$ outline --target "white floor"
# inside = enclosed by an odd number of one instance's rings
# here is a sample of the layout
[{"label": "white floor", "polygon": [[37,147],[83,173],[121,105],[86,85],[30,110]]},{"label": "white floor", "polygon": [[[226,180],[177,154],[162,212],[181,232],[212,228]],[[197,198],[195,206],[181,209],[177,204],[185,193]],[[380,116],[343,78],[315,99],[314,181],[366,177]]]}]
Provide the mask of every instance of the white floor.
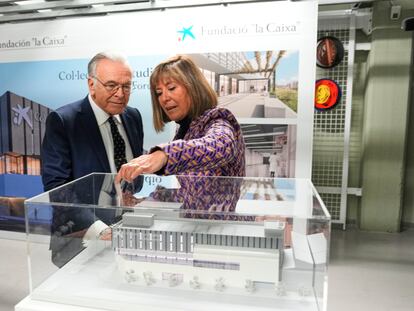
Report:
[{"label": "white floor", "polygon": [[354,310],[399,311],[414,311],[414,230],[412,229],[398,234],[361,232],[352,230],[346,231],[333,231],[331,245],[331,259],[329,268],[328,311]]},{"label": "white floor", "polygon": [[[329,282],[328,311],[337,311],[348,310],[403,311],[414,310],[414,230],[410,230],[397,234],[361,232],[356,230],[350,230],[344,231],[336,230],[332,232],[331,249],[331,257],[329,271]],[[26,250],[25,242],[21,240],[22,236],[0,231],[0,311],[11,311],[16,303],[28,294]]]},{"label": "white floor", "polygon": [[[0,311],[9,311],[14,310],[14,305],[29,293],[27,266],[27,261],[26,242],[20,239],[25,237],[21,234],[18,235],[2,231],[0,231]],[[21,240],[13,240],[10,238],[17,238]]]}]

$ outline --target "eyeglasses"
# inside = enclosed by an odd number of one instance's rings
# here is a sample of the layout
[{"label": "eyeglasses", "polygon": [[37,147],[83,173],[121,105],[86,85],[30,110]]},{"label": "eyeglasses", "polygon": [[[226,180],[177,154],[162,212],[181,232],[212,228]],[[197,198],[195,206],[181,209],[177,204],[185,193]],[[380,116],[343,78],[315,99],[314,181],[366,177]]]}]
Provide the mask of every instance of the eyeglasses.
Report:
[{"label": "eyeglasses", "polygon": [[132,88],[131,83],[125,84],[120,84],[112,82],[104,83],[99,79],[95,76],[91,77],[95,79],[110,93],[113,94],[115,94],[121,87],[124,94],[130,94],[132,90]]}]

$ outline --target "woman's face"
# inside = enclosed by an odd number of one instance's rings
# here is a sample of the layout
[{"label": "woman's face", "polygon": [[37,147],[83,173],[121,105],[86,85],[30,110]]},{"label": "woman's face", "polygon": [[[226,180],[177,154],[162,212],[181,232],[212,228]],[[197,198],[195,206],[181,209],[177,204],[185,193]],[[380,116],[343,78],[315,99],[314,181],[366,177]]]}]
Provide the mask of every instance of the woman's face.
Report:
[{"label": "woman's face", "polygon": [[178,83],[174,80],[170,79],[166,79],[157,83],[155,91],[157,95],[161,107],[171,121],[178,121],[182,120],[189,114],[191,103],[190,98],[187,91],[183,85]]}]

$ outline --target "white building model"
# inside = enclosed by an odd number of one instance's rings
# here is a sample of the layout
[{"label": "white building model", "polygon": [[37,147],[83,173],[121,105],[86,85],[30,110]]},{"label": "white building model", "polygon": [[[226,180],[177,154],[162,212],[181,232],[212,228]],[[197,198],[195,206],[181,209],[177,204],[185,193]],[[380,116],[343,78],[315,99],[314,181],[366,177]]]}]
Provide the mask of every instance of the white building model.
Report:
[{"label": "white building model", "polygon": [[118,266],[128,283],[135,283],[148,286],[152,285],[162,287],[176,287],[190,289],[200,289],[210,291],[231,291],[238,292],[242,291],[255,292],[258,287],[276,287],[280,280],[284,240],[284,223],[279,221],[271,221],[257,222],[253,220],[225,220],[161,217],[148,214],[125,213],[122,221],[113,227],[113,246]]}]

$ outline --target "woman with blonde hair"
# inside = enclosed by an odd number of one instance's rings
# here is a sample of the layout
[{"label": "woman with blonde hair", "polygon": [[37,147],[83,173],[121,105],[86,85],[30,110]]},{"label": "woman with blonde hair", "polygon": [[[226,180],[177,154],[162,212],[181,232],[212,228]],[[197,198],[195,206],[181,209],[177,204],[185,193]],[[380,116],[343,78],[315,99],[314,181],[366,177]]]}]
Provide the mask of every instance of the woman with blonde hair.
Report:
[{"label": "woman with blonde hair", "polygon": [[148,154],[138,157],[123,165],[117,175],[118,182],[122,179],[130,182],[139,175],[154,173],[166,175],[172,174],[206,176],[245,176],[245,146],[240,127],[234,115],[227,109],[217,107],[217,95],[209,84],[200,70],[188,56],[177,55],[157,65],[150,78],[150,88],[152,100],[154,126],[157,132],[162,131],[166,123],[173,121],[179,125],[173,141],[153,147]]}]

